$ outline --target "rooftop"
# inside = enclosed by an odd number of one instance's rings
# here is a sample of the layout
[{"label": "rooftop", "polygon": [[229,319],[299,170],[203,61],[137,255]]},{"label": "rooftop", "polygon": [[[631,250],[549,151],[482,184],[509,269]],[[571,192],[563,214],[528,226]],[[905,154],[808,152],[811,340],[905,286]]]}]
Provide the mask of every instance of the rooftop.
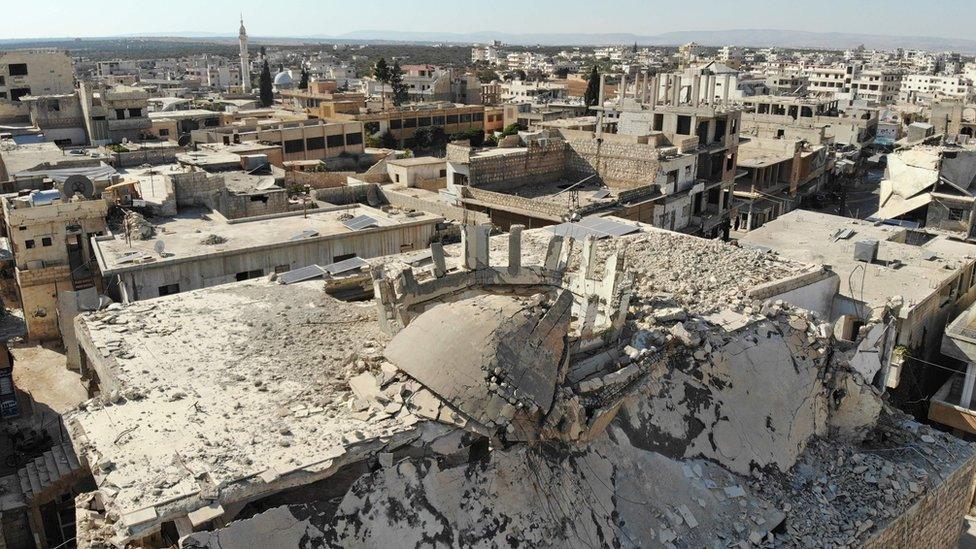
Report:
[{"label": "rooftop", "polygon": [[[390,227],[438,222],[442,218],[424,213],[417,213],[410,216],[392,215],[365,205],[313,210],[304,215],[300,212],[250,221],[228,222],[219,214],[205,209],[187,209],[172,218],[153,219],[157,230],[157,236],[150,240],[133,239],[128,244],[124,235],[102,237],[95,241],[95,252],[101,272],[105,275],[140,269],[146,266],[182,262],[213,255],[228,255],[256,248],[281,246],[283,242],[295,237],[308,241],[331,239],[354,233],[380,232]],[[342,223],[345,218],[366,215],[376,220],[378,226],[355,230],[349,228]],[[210,233],[227,240],[218,244],[201,244],[202,238]],[[154,251],[158,241],[163,243],[164,251],[162,256]],[[310,231],[306,237],[300,237],[306,231]]]},{"label": "rooftop", "polygon": [[338,302],[323,292],[319,281],[289,285],[268,284],[263,280],[255,284],[235,284],[86,314],[80,338],[108,359],[100,362],[107,370],[97,372],[102,383],[115,388],[102,405],[97,399],[70,415],[68,421],[77,436],[92,448],[88,457],[101,486],[111,486],[122,523],[132,528],[173,511],[180,515],[203,505],[208,493],[219,486],[223,494],[255,491],[289,474],[315,475],[329,471],[356,442],[370,443],[409,431],[418,420],[406,414],[380,416],[352,412],[345,404],[350,394],[347,379],[358,372],[355,359],[383,346],[384,339],[375,322],[375,305]]},{"label": "rooftop", "polygon": [[[771,250],[783,258],[803,263],[829,265],[841,278],[840,294],[868,304],[884,304],[891,296],[901,295],[907,306],[901,310],[903,315],[930,296],[938,293],[938,289],[958,274],[957,270],[976,259],[976,246],[951,239],[945,235],[939,234],[919,245],[907,244],[908,229],[803,210],[794,210],[746,234],[739,241],[744,247],[757,247]],[[870,263],[854,260],[854,243],[864,240],[875,240],[879,241],[878,262]],[[839,232],[846,229],[854,232],[848,238],[838,237]],[[846,283],[856,273],[852,286]]]}]

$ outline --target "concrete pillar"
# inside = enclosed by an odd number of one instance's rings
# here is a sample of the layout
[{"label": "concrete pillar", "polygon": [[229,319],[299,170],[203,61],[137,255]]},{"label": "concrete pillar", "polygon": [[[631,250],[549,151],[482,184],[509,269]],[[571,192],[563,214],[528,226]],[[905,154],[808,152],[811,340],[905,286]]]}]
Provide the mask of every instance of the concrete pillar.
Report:
[{"label": "concrete pillar", "polygon": [[968,363],[964,379],[962,394],[960,400],[960,406],[967,409],[972,409],[972,400],[975,381],[976,383],[976,366],[972,363]]},{"label": "concrete pillar", "polygon": [[648,86],[650,75],[648,71],[644,71],[644,77],[643,84],[641,92],[641,103],[643,104],[647,102]]},{"label": "concrete pillar", "polygon": [[693,77],[692,82],[690,103],[695,106],[699,105],[701,103],[700,92],[701,75],[695,74]]},{"label": "concrete pillar", "polygon": [[708,93],[707,100],[707,104],[711,105],[715,103],[714,102],[716,83],[717,75],[709,75],[708,79],[707,92]]},{"label": "concrete pillar", "polygon": [[682,88],[682,77],[679,75],[675,75],[675,83],[673,93],[673,104],[678,106],[681,102]]},{"label": "concrete pillar", "polygon": [[627,76],[622,74],[621,79],[620,86],[618,90],[618,106],[622,106],[624,98],[626,94],[627,86]]},{"label": "concrete pillar", "polygon": [[603,123],[604,111],[603,113],[605,82],[605,75],[601,73],[600,78],[598,101],[598,106],[600,110],[597,111],[597,118],[596,137],[598,140],[602,138]]},{"label": "concrete pillar", "polygon": [[508,260],[509,259],[508,271],[510,275],[515,276],[519,274],[521,267],[521,238],[524,225],[513,225],[510,227],[509,240]]},{"label": "concrete pillar", "polygon": [[592,235],[587,235],[584,239],[581,257],[581,264],[580,275],[584,284],[586,280],[594,278],[594,274],[597,263],[596,258],[596,238]]},{"label": "concrete pillar", "polygon": [[651,80],[650,99],[650,104],[653,106],[657,104],[659,93],[660,80],[658,75],[654,75]]},{"label": "concrete pillar", "polygon": [[558,269],[563,237],[555,234],[549,241],[544,264],[544,268],[548,271],[555,271]]},{"label": "concrete pillar", "polygon": [[489,266],[488,251],[488,236],[492,225],[486,224],[477,226],[471,225],[465,225],[462,229],[462,246],[464,250],[464,268],[471,270],[485,268]]},{"label": "concrete pillar", "polygon": [[434,274],[436,278],[442,278],[446,273],[446,263],[443,245],[438,242],[430,244],[431,253],[434,267]]},{"label": "concrete pillar", "polygon": [[731,74],[726,73],[723,78],[723,83],[722,100],[723,104],[728,104],[730,96],[731,91],[730,90],[731,78]]}]

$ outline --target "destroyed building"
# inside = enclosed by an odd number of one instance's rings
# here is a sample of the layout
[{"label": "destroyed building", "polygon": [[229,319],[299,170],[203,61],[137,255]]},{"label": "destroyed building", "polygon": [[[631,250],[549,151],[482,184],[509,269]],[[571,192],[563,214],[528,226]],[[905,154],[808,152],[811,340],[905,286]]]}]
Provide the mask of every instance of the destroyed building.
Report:
[{"label": "destroyed building", "polygon": [[454,546],[788,546],[951,547],[971,498],[976,455],[970,445],[915,423],[890,407],[855,366],[859,343],[837,340],[816,304],[837,290],[837,274],[763,253],[649,228],[618,238],[554,236],[548,228],[489,239],[487,226],[466,226],[459,246],[433,245],[426,265],[415,266],[412,255],[370,259],[375,303],[343,302],[326,295],[333,279],[259,279],[103,309],[76,318],[84,375],[93,398],[67,416],[72,442],[98,488],[77,498],[78,545],[204,548],[439,545]]},{"label": "destroyed building", "polygon": [[[864,374],[875,379],[879,387],[912,389],[921,384],[929,369],[924,361],[933,361],[938,355],[945,326],[976,299],[976,246],[940,234],[801,210],[795,210],[747,234],[738,241],[742,246],[772,252],[781,257],[810,264],[828,265],[841,279],[836,295],[826,302],[827,309],[821,311],[832,324],[836,338],[849,341],[856,339],[870,321],[889,315],[888,319],[876,325],[867,339],[879,354],[881,362],[873,361],[870,369],[861,369]],[[901,381],[905,371],[912,373],[908,384]]]},{"label": "destroyed building", "polygon": [[879,200],[879,210],[874,214],[875,218],[902,222],[952,232],[967,240],[976,238],[976,227],[974,223],[973,204],[976,193],[976,151],[973,147],[945,146],[921,146],[888,155],[885,176],[880,185]]}]

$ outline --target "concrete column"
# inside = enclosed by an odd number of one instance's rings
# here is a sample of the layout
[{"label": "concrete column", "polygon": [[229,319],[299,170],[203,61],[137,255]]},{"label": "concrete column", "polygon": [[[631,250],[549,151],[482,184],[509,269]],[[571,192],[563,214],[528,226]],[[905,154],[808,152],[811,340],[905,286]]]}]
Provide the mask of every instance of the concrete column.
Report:
[{"label": "concrete column", "polygon": [[556,271],[559,265],[560,253],[561,253],[563,237],[555,234],[550,240],[548,246],[544,266],[547,271]]},{"label": "concrete column", "polygon": [[674,85],[672,91],[672,104],[676,106],[680,104],[681,95],[682,77],[679,75],[674,75]]},{"label": "concrete column", "polygon": [[972,400],[975,381],[976,383],[976,366],[972,363],[968,363],[964,379],[964,383],[960,402],[960,406],[967,409],[972,409]]},{"label": "concrete column", "polygon": [[654,75],[651,80],[650,99],[650,104],[653,106],[657,104],[659,92],[659,87],[660,83],[658,75]]},{"label": "concrete column", "polygon": [[598,140],[602,138],[603,123],[604,111],[603,113],[605,82],[605,75],[601,73],[600,78],[598,101],[598,106],[600,110],[597,111],[597,118],[596,137]]},{"label": "concrete column", "polygon": [[627,86],[627,75],[622,75],[619,89],[618,90],[618,106],[622,106],[624,98],[626,94]]},{"label": "concrete column", "polygon": [[596,238],[592,235],[588,235],[584,238],[581,256],[581,264],[580,275],[582,279],[581,283],[585,284],[585,280],[593,279],[596,266],[597,266],[596,255]]},{"label": "concrete column", "polygon": [[442,243],[436,242],[430,245],[431,254],[434,266],[434,274],[436,278],[442,278],[446,273],[446,262]]},{"label": "concrete column", "polygon": [[690,103],[695,106],[699,105],[701,103],[700,92],[701,75],[695,74],[692,79],[691,94],[691,99]]},{"label": "concrete column", "polygon": [[707,100],[706,104],[710,105],[714,104],[714,101],[717,75],[709,75],[708,77],[707,94],[708,92]]},{"label": "concrete column", "polygon": [[723,104],[728,104],[730,96],[731,90],[730,92],[731,74],[725,74],[723,78],[723,83],[722,100]]},{"label": "concrete column", "polygon": [[644,83],[642,87],[641,100],[642,105],[647,102],[648,86],[650,76],[648,71],[644,71]]},{"label": "concrete column", "polygon": [[508,271],[510,275],[515,276],[519,274],[521,267],[521,238],[524,225],[512,225],[509,230],[509,245],[508,258],[509,260]]}]

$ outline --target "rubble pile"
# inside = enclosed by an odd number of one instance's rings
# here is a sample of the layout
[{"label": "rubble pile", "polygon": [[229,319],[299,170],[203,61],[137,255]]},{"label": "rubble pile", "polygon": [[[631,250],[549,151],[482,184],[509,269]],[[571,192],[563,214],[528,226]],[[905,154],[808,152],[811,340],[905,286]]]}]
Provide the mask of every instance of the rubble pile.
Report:
[{"label": "rubble pile", "polygon": [[227,242],[227,238],[219,235],[214,234],[210,234],[199,242],[203,245],[215,245],[225,243]]}]

